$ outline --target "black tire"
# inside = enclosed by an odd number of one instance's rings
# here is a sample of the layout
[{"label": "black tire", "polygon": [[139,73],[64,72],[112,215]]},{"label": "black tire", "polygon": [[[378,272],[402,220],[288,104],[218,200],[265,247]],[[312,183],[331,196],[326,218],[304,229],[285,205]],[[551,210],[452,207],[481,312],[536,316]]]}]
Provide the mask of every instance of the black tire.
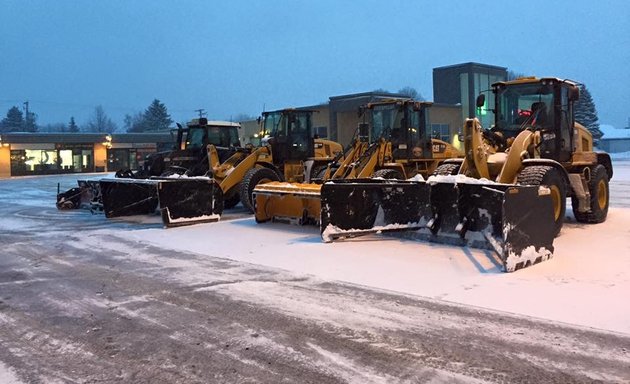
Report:
[{"label": "black tire", "polygon": [[[224,209],[229,209],[233,208],[241,201],[239,193],[235,192],[233,193],[232,193],[230,197],[224,199]],[[238,190],[238,185],[237,188]]]},{"label": "black tire", "polygon": [[401,173],[401,172],[395,169],[379,169],[373,173],[372,178],[394,179],[404,180],[404,176]]},{"label": "black tire", "polygon": [[438,166],[432,174],[432,175],[437,176],[443,176],[454,175],[458,174],[460,168],[460,164],[448,163],[444,164],[442,164]]},{"label": "black tire", "polygon": [[280,178],[274,170],[267,168],[253,168],[246,172],[241,183],[241,188],[239,193],[241,202],[246,209],[253,213],[254,212],[254,208],[252,196],[253,191],[256,185],[260,183],[264,183],[274,181],[280,181]]},{"label": "black tire", "polygon": [[578,212],[579,202],[576,196],[572,196],[571,199],[573,212],[577,221],[583,223],[600,223],[606,221],[609,203],[609,178],[605,167],[601,165],[596,165],[591,170],[591,178],[588,184],[588,190],[589,188],[591,210],[587,212]]},{"label": "black tire", "polygon": [[317,166],[313,166],[311,170],[310,180],[318,179],[322,179],[328,167],[325,165],[321,165]]},{"label": "black tire", "polygon": [[517,175],[517,184],[522,185],[546,186],[550,189],[554,207],[554,237],[558,235],[563,225],[566,211],[566,205],[567,187],[561,171],[551,166],[536,165],[526,167]]}]

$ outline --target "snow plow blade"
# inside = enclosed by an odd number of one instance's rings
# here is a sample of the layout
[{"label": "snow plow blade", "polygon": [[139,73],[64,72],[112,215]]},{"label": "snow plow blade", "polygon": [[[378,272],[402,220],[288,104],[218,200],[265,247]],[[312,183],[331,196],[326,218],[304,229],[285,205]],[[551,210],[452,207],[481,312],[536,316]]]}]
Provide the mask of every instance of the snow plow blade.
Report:
[{"label": "snow plow blade", "polygon": [[321,184],[309,183],[311,184],[280,182],[271,182],[269,183],[259,184],[253,189],[254,212],[256,221],[260,223],[272,220],[300,224],[319,224],[321,210],[320,195]]},{"label": "snow plow blade", "polygon": [[328,242],[343,237],[352,237],[384,231],[388,231],[423,228],[431,216],[430,195],[431,190],[429,184],[407,181],[372,179],[357,179],[353,180],[340,180],[323,184],[321,188],[321,227],[323,241]]},{"label": "snow plow blade", "polygon": [[163,222],[166,227],[178,226],[218,220],[223,210],[223,195],[220,188],[212,178],[157,178],[155,179],[101,179],[100,184],[105,215],[109,218],[125,216],[153,214],[159,206]]},{"label": "snow plow blade", "polygon": [[327,183],[322,188],[322,239],[327,241],[364,234],[405,229],[404,237],[426,241],[494,250],[507,273],[550,258],[553,251],[553,203],[548,189],[543,187],[485,183],[462,183],[394,182],[379,180],[375,183],[362,180],[360,184],[355,183]]},{"label": "snow plow blade", "polygon": [[101,198],[100,185],[98,180],[77,180],[78,187],[72,188],[64,192],[59,192],[59,184],[58,187],[57,200],[56,204],[57,208],[61,210],[85,208],[95,211],[99,211],[102,210],[102,202]]}]

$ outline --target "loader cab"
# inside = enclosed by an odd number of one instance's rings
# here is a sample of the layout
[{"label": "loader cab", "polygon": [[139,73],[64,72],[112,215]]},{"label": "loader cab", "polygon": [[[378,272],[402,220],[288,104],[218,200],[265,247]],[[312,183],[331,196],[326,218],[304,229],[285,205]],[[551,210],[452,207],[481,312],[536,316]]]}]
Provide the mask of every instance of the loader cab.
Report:
[{"label": "loader cab", "polygon": [[263,128],[265,136],[269,137],[268,142],[271,146],[274,163],[281,164],[289,160],[299,160],[304,161],[314,156],[314,140],[312,136],[311,110],[295,110],[294,109],[263,113]]},{"label": "loader cab", "polygon": [[205,149],[208,144],[212,144],[218,147],[240,147],[240,142],[238,132],[239,124],[228,122],[209,122],[204,118],[202,119],[196,119],[187,124],[187,128],[182,130],[181,135],[177,135],[181,149]]},{"label": "loader cab", "polygon": [[540,130],[542,143],[540,147],[541,157],[563,162],[570,161],[572,153],[573,129],[573,102],[578,98],[574,88],[577,89],[574,83],[553,78],[527,78],[493,84],[493,91],[495,95],[495,124],[493,129],[502,132],[505,138],[514,138],[524,129]]},{"label": "loader cab", "polygon": [[394,160],[430,159],[432,156],[431,140],[426,129],[428,116],[425,104],[408,100],[395,101],[397,102],[379,103],[372,104],[368,107],[371,109],[372,123],[370,134],[370,142],[374,142],[382,138],[391,142],[392,148],[392,153]]}]

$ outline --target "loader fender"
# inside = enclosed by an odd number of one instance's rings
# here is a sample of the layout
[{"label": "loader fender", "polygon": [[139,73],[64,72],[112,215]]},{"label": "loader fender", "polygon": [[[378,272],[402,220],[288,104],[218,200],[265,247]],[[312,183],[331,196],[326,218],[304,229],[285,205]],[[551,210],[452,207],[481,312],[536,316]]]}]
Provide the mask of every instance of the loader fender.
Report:
[{"label": "loader fender", "polygon": [[537,158],[533,159],[526,159],[522,161],[523,167],[524,168],[528,166],[538,165],[549,166],[556,168],[560,172],[563,177],[566,186],[570,186],[569,176],[567,171],[561,164],[554,160],[548,159]]},{"label": "loader fender", "polygon": [[597,157],[597,163],[603,165],[606,170],[607,175],[609,180],[612,179],[613,175],[613,171],[612,162],[609,154],[604,152],[598,152],[596,153]]}]

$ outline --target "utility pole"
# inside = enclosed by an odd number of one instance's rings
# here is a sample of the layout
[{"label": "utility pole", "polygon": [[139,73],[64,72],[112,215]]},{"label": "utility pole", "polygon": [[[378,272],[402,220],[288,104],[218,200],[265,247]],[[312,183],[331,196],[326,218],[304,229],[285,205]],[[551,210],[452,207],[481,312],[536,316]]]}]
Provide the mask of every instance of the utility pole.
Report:
[{"label": "utility pole", "polygon": [[194,110],[199,113],[199,118],[202,118],[208,114],[205,111],[205,109],[196,109],[198,110]]},{"label": "utility pole", "polygon": [[23,103],[23,104],[25,112],[23,123],[23,130],[27,132],[27,128],[29,116],[29,102],[28,100]]}]

